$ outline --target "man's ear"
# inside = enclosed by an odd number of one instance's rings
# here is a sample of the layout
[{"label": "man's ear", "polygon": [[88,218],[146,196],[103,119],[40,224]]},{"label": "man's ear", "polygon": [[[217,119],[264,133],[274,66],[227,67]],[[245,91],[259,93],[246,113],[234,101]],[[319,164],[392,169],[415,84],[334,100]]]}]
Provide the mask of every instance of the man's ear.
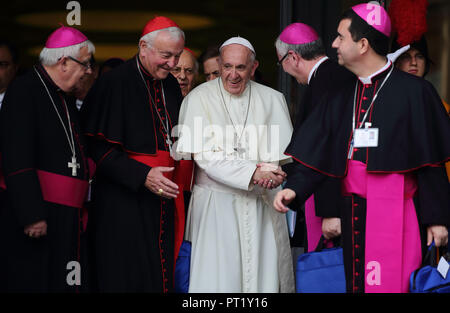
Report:
[{"label": "man's ear", "polygon": [[254,75],[257,68],[258,68],[259,64],[258,60],[254,59],[256,60],[254,61],[251,75],[253,76]]},{"label": "man's ear", "polygon": [[139,45],[139,49],[141,50],[148,47],[148,45],[146,41],[144,40],[140,40]]},{"label": "man's ear", "polygon": [[63,57],[58,60],[57,65],[60,66],[63,72],[67,71],[67,62],[68,58],[67,57]]},{"label": "man's ear", "polygon": [[367,52],[369,50],[370,46],[369,42],[368,42],[367,38],[362,38],[359,43],[360,53],[363,54]]}]

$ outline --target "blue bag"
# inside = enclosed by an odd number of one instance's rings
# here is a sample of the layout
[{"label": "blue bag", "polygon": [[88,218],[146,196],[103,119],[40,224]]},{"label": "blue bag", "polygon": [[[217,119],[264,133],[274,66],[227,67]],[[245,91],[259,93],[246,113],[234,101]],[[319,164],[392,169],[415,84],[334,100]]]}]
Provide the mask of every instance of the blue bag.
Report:
[{"label": "blue bag", "polygon": [[191,245],[191,242],[187,241],[183,241],[183,242],[180,248],[176,263],[175,270],[175,284],[174,288],[176,293],[188,293],[189,286],[190,270]]},{"label": "blue bag", "polygon": [[[450,293],[450,270],[445,279],[437,270],[436,248],[434,242],[430,246],[423,260],[421,267],[413,272],[410,277],[410,293]],[[448,263],[450,256],[448,252],[444,257]]]},{"label": "blue bag", "polygon": [[299,256],[297,261],[296,280],[296,293],[346,293],[346,284],[343,257],[343,248],[334,246],[334,248],[323,249],[325,238],[322,236],[316,249],[314,252],[305,253]]}]

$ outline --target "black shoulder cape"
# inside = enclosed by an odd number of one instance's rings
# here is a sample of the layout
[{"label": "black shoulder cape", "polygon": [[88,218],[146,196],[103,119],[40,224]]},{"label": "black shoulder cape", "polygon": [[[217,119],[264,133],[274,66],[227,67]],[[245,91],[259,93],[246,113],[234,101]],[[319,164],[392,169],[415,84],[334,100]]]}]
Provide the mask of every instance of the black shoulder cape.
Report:
[{"label": "black shoulder cape", "polygon": [[[447,137],[450,132],[450,120],[435,89],[428,81],[395,69],[379,94],[374,104],[373,111],[372,127],[379,128],[379,136],[378,147],[368,148],[368,157],[367,168],[369,172],[392,173],[401,173],[415,170],[425,166],[436,165],[447,161],[450,157],[450,142]],[[342,177],[346,175],[347,167],[347,157],[351,139],[352,125],[353,95],[356,82],[357,77],[347,84],[334,89],[326,98],[322,99],[310,116],[293,135],[291,142],[285,152],[304,165],[329,176]]]}]

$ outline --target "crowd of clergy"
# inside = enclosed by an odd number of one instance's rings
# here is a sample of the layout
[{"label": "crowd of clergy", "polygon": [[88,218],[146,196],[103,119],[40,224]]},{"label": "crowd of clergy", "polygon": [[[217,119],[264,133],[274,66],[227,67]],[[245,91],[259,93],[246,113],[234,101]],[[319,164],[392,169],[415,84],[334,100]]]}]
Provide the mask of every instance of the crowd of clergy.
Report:
[{"label": "crowd of clergy", "polygon": [[172,19],[162,16],[152,18],[144,26],[135,56],[128,60],[113,57],[100,66],[95,61],[95,44],[75,27],[60,26],[50,34],[35,66],[18,76],[19,56],[12,43],[0,40],[0,292],[135,292],[174,293],[179,282],[175,271],[181,246],[190,245],[187,291],[197,293],[295,293],[297,254],[314,251],[322,240],[342,246],[347,293],[401,293],[409,291],[409,277],[420,265],[428,246],[447,247],[450,221],[450,109],[426,77],[431,65],[424,32],[412,33],[411,27],[401,28],[401,1],[393,0],[389,12],[373,2],[355,5],[341,14],[332,46],[337,51],[337,59],[327,56],[324,43],[314,28],[299,21],[286,26],[271,43],[281,69],[306,89],[294,115],[283,93],[268,86],[261,77],[258,54],[250,39],[232,35],[227,41],[207,47],[200,56],[185,46],[185,32]]}]

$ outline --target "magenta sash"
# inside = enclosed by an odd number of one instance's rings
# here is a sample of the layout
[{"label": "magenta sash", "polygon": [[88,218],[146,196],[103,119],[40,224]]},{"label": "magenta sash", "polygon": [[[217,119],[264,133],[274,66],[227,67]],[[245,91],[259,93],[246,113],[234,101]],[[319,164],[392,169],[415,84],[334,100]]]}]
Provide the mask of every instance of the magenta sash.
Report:
[{"label": "magenta sash", "polygon": [[319,241],[322,234],[322,218],[316,216],[315,212],[315,208],[314,195],[312,195],[305,203],[305,217],[307,232],[307,236],[308,252],[314,251]]},{"label": "magenta sash", "polygon": [[345,195],[355,194],[367,200],[365,255],[365,292],[370,293],[390,293],[409,292],[409,275],[421,265],[421,248],[419,228],[415,209],[412,197],[417,189],[417,185],[410,175],[398,174],[376,174],[368,173],[365,164],[358,161],[350,160],[347,175],[343,181],[343,191]]},{"label": "magenta sash", "polygon": [[[88,191],[89,182],[80,179],[53,173],[41,170],[36,170],[37,175],[39,180],[43,199],[48,202],[76,208],[82,208]],[[0,188],[7,189],[5,184],[3,175],[0,169]],[[87,221],[87,215],[86,217],[86,223]]]},{"label": "magenta sash", "polygon": [[43,198],[45,201],[75,208],[82,208],[86,197],[89,185],[88,181],[40,170],[36,170],[39,179]]}]

